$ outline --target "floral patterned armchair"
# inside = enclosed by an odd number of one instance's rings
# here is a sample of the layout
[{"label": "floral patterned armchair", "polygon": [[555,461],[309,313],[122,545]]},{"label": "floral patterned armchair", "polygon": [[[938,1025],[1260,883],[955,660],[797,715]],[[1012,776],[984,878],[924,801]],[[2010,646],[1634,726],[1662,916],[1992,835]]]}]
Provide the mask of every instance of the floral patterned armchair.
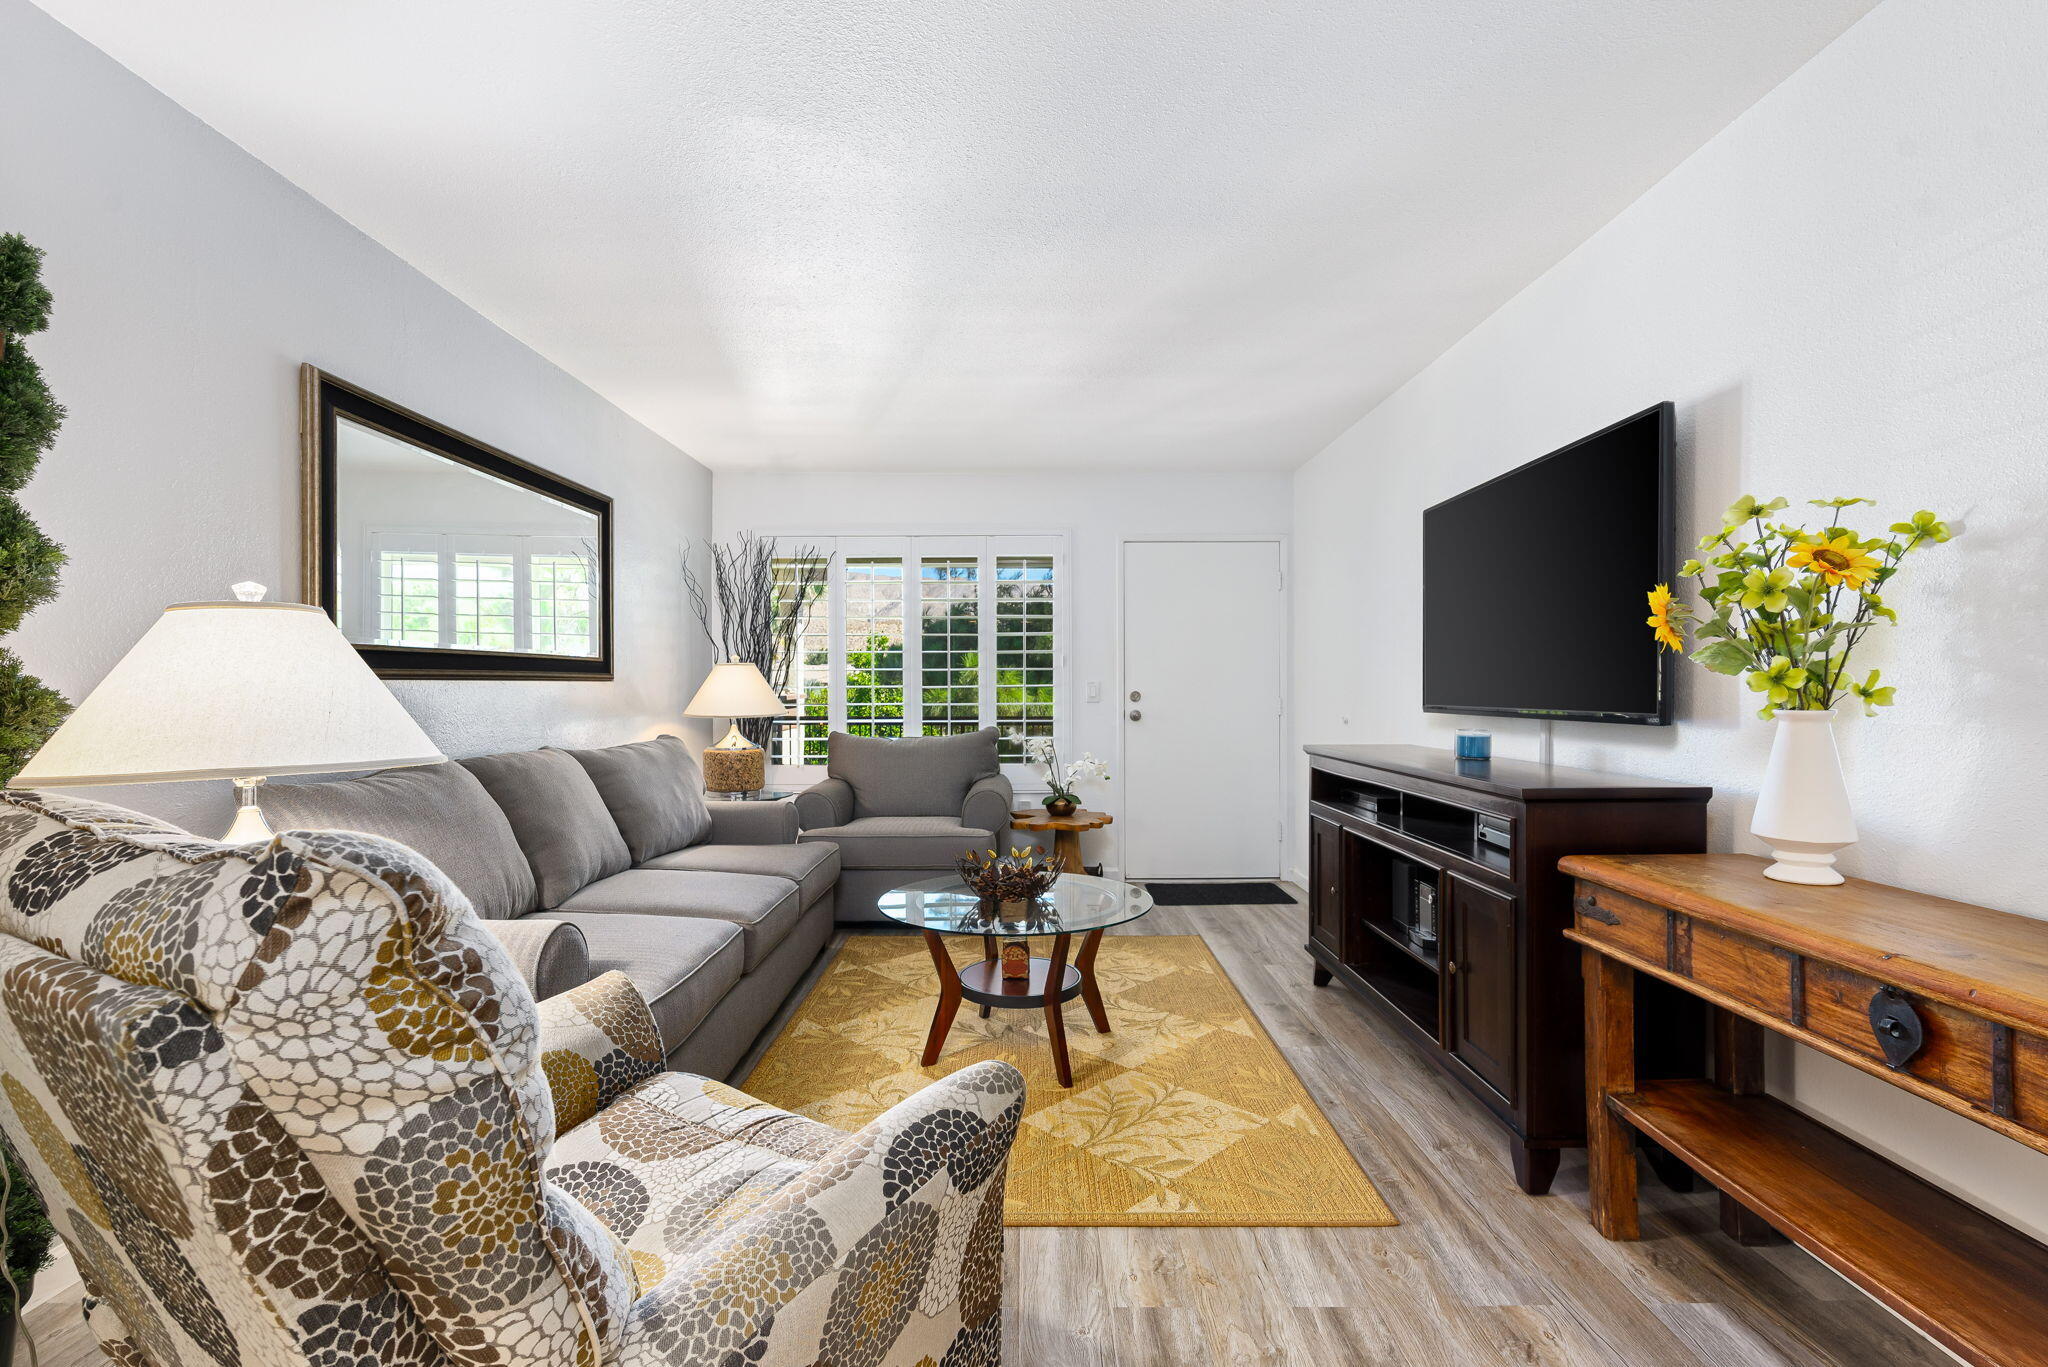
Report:
[{"label": "floral patterned armchair", "polygon": [[1022,1078],[1005,1064],[979,1064],[932,1085],[852,1135],[835,1131],[701,1078],[664,1072],[653,1018],[622,975],[611,974],[537,1006],[500,945],[436,868],[407,848],[363,834],[288,832],[264,844],[221,846],[110,806],[29,793],[0,801],[0,1126],[45,1197],[88,1290],[87,1316],[109,1358],[122,1367],[243,1364],[708,1367],[979,1367],[999,1361],[1003,1177],[1022,1102]]}]

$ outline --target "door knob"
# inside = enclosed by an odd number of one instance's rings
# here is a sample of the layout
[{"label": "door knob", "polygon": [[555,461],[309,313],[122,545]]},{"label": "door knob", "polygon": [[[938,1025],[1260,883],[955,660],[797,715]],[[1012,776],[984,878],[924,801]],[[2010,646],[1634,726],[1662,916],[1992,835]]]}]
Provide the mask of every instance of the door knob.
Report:
[{"label": "door knob", "polygon": [[1128,719],[1134,722],[1139,721],[1143,718],[1140,709],[1133,708],[1128,713]]}]

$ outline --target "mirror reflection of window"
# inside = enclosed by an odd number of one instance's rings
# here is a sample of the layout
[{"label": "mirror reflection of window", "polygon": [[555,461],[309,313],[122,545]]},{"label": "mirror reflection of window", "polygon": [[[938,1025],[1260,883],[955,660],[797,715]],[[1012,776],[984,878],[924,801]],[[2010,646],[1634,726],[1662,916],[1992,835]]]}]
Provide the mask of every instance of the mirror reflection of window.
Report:
[{"label": "mirror reflection of window", "polygon": [[336,418],[339,618],[348,639],[364,645],[466,649],[590,658],[599,654],[599,526],[595,514],[510,483],[346,417]]}]

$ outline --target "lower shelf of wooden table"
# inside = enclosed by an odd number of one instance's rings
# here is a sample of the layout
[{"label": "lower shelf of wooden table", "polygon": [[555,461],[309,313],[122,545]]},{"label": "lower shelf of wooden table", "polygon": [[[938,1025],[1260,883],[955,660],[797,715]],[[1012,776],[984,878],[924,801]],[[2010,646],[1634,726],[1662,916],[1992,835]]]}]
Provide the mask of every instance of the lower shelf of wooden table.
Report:
[{"label": "lower shelf of wooden table", "polygon": [[1611,1111],[1798,1244],[1969,1362],[2014,1367],[2048,1367],[2048,1248],[1769,1096],[1729,1094],[1704,1081],[1644,1082],[1636,1092],[1608,1097]]}]

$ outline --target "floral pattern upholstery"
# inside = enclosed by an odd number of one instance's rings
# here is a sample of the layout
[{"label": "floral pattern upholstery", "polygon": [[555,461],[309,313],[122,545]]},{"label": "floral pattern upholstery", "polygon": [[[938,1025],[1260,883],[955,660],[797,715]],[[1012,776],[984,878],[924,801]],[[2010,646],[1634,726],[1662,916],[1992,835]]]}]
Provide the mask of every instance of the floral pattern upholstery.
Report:
[{"label": "floral pattern upholstery", "polygon": [[501,948],[441,873],[412,850],[365,834],[288,832],[264,844],[222,846],[104,804],[30,793],[0,800],[0,1126],[44,1196],[88,1289],[87,1318],[112,1362],[140,1367],[308,1363],[326,1367],[595,1367],[612,1363],[977,1367],[999,1353],[1002,1176],[1021,1106],[1022,1079],[1004,1064],[981,1064],[934,1085],[852,1136],[827,1129],[701,1079],[658,1073],[661,1046],[646,1005],[614,974],[538,1007]]}]

